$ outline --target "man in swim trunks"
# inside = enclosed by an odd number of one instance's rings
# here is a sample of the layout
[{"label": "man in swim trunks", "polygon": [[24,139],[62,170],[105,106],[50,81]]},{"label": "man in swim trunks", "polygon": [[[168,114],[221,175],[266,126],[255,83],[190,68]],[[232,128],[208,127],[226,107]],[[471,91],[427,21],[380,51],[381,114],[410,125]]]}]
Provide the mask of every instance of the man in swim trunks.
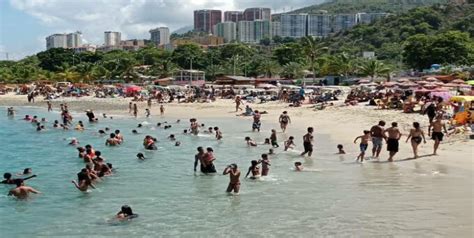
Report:
[{"label": "man in swim trunks", "polygon": [[[433,155],[437,155],[437,150],[441,141],[443,140],[444,135],[442,131],[443,131],[443,129],[446,134],[446,136],[448,136],[448,132],[447,132],[445,124],[442,120],[442,116],[440,115],[438,116],[437,116],[435,121],[431,123],[428,129],[428,136],[432,136],[430,137],[435,141]],[[431,134],[431,130],[432,128],[432,132]]]},{"label": "man in swim trunks", "polygon": [[116,134],[115,133],[111,133],[109,138],[106,140],[105,145],[108,146],[115,146],[119,144],[120,144],[120,143],[116,137]]},{"label": "man in swim trunks", "polygon": [[258,130],[259,133],[260,131],[261,123],[260,118],[261,120],[261,115],[258,110],[255,110],[254,113],[253,118],[252,131]]},{"label": "man in swim trunks", "polygon": [[382,121],[379,121],[378,125],[374,125],[370,130],[370,134],[371,134],[373,146],[372,151],[372,157],[379,158],[380,153],[382,149],[384,136],[384,131],[385,121],[381,120]]},{"label": "man in swim trunks", "polygon": [[232,191],[236,194],[238,194],[240,190],[240,175],[241,173],[236,164],[231,164],[223,171],[223,175],[225,175],[229,174],[230,181],[226,191],[227,193],[231,193]]},{"label": "man in swim trunks", "polygon": [[201,146],[197,148],[198,153],[195,156],[194,168],[194,172],[196,172],[196,169],[199,161],[200,164],[200,170],[202,173],[206,173],[205,168],[205,166],[203,162],[203,157],[205,154],[203,147],[201,147]]},{"label": "man in swim trunks", "polygon": [[26,199],[30,193],[40,194],[40,192],[36,190],[31,187],[27,186],[24,185],[24,180],[22,179],[18,180],[16,180],[15,183],[17,187],[9,191],[8,196],[14,196],[19,199]]},{"label": "man in swim trunks", "polygon": [[242,110],[242,108],[240,108],[240,106],[242,102],[241,98],[239,97],[241,96],[236,96],[235,101],[236,107],[236,111],[237,113],[239,109]]},{"label": "man in swim trunks", "polygon": [[291,120],[287,113],[287,111],[283,111],[283,113],[281,114],[279,118],[280,126],[283,132],[285,132],[288,124],[291,123]]},{"label": "man in swim trunks", "polygon": [[308,127],[307,130],[307,135],[306,133],[303,137],[303,141],[304,151],[305,152],[301,153],[301,156],[303,156],[306,154],[308,154],[309,157],[311,157],[313,150],[313,143],[312,145],[313,138],[312,134],[314,131],[313,127]]},{"label": "man in swim trunks", "polygon": [[392,163],[394,155],[398,152],[399,148],[399,141],[402,135],[397,127],[399,123],[393,122],[391,127],[385,130],[384,131],[384,136],[387,132],[389,136],[386,136],[387,140],[387,151],[389,151],[389,156],[388,161]]}]

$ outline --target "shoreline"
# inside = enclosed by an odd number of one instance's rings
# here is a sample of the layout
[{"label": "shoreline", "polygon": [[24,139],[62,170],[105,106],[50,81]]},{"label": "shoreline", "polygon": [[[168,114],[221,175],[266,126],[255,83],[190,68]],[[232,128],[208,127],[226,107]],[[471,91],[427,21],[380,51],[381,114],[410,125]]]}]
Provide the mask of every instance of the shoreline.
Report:
[{"label": "shoreline", "polygon": [[[427,117],[419,114],[405,114],[400,111],[388,110],[378,110],[372,107],[362,105],[343,107],[334,106],[321,110],[314,110],[305,105],[298,107],[290,107],[283,103],[275,102],[271,102],[263,104],[254,103],[249,105],[255,110],[266,111],[269,113],[262,115],[262,123],[278,124],[278,118],[282,111],[287,110],[292,122],[288,127],[287,135],[298,137],[302,136],[308,126],[314,127],[316,136],[314,158],[318,159],[318,147],[317,134],[323,134],[328,135],[330,140],[335,142],[334,147],[336,153],[336,144],[343,144],[348,157],[358,153],[358,146],[352,142],[355,137],[361,135],[363,130],[367,130],[373,125],[377,124],[379,120],[385,120],[388,124],[394,121],[398,122],[401,131],[403,135],[400,141],[400,151],[395,157],[395,164],[408,161],[433,164],[437,164],[474,171],[474,163],[473,156],[474,141],[465,139],[467,135],[454,135],[445,139],[440,146],[437,156],[432,156],[432,140],[427,137],[427,143],[419,146],[420,159],[412,159],[412,152],[410,144],[404,142],[412,122],[417,121],[421,123],[423,128],[427,127]],[[166,117],[179,118],[183,121],[192,117],[199,118],[240,118],[251,121],[251,117],[237,117],[233,100],[219,99],[212,103],[172,103],[164,104]],[[128,113],[128,103],[132,100],[128,98],[104,98],[82,97],[80,98],[63,98],[51,101],[55,110],[62,103],[67,103],[70,110],[74,112],[81,113],[88,109],[94,110],[99,119],[103,113],[120,117],[132,116]],[[34,103],[28,103],[25,95],[14,95],[8,94],[0,96],[0,106],[27,107],[44,108],[46,113],[46,101],[38,100]],[[159,104],[154,102],[151,109],[151,118],[155,119],[159,118]],[[143,109],[147,107],[147,102],[137,102],[139,110],[139,119],[145,118]],[[385,143],[381,155],[380,161],[385,162],[388,156]],[[371,144],[365,157],[371,157]],[[280,128],[275,128],[281,134]],[[297,148],[302,146],[297,144]]]}]

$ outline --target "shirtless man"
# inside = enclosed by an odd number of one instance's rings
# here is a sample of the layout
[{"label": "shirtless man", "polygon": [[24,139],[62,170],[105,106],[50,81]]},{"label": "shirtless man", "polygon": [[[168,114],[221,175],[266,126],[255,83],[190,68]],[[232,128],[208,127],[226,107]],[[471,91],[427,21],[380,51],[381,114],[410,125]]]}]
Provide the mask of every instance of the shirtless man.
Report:
[{"label": "shirtless man", "polygon": [[8,196],[14,196],[19,199],[26,199],[30,193],[40,194],[40,192],[36,190],[31,187],[27,186],[24,185],[24,180],[16,180],[15,183],[17,187],[9,191]]},{"label": "shirtless man", "polygon": [[83,191],[83,192],[87,191],[89,186],[95,189],[95,188],[92,183],[92,180],[86,168],[84,168],[77,174],[78,178],[78,180],[77,182],[73,180],[72,182],[78,190]]},{"label": "shirtless man", "polygon": [[238,194],[240,189],[240,175],[241,173],[236,164],[231,164],[223,171],[223,175],[225,175],[229,174],[230,182],[227,188],[226,192],[229,193],[234,192],[234,194]]},{"label": "shirtless man", "polygon": [[134,117],[137,117],[138,113],[138,108],[136,103],[134,103],[133,106],[133,113]]},{"label": "shirtless man", "polygon": [[370,134],[372,138],[373,147],[372,150],[372,157],[375,158],[379,158],[379,156],[383,146],[384,132],[385,121],[381,121],[383,120],[379,121],[378,125],[374,125],[370,130]]},{"label": "shirtless man", "polygon": [[119,142],[116,137],[116,134],[115,133],[111,133],[109,138],[106,141],[105,145],[108,146],[115,146],[119,144]]},{"label": "shirtless man", "polygon": [[309,157],[311,157],[313,150],[313,143],[312,145],[313,138],[312,134],[314,131],[313,127],[308,127],[307,130],[307,135],[306,133],[303,137],[303,141],[304,151],[305,152],[301,153],[301,156],[303,156],[306,154],[308,154]]},{"label": "shirtless man", "polygon": [[[448,137],[448,132],[447,132],[445,124],[442,120],[442,116],[440,115],[436,117],[435,121],[431,123],[428,129],[428,136],[432,136],[430,137],[435,141],[434,146],[433,155],[437,155],[437,150],[441,141],[443,140],[444,135],[442,131],[444,130],[444,132]],[[431,134],[431,130],[432,128],[432,132]]]},{"label": "shirtless man", "polygon": [[196,172],[196,169],[199,161],[200,164],[200,171],[204,173],[206,173],[205,168],[205,166],[203,162],[203,158],[205,154],[203,147],[198,147],[197,149],[198,153],[195,156],[194,168],[194,172]]},{"label": "shirtless man", "polygon": [[280,126],[283,132],[285,132],[288,124],[291,123],[291,120],[287,113],[287,111],[283,111],[283,113],[281,114],[279,118]]},{"label": "shirtless man", "polygon": [[121,134],[120,130],[115,130],[115,137],[120,145],[122,143],[124,139],[122,134]]},{"label": "shirtless man", "polygon": [[399,123],[393,122],[391,127],[383,131],[384,135],[388,133],[388,136],[386,136],[387,140],[387,151],[389,151],[389,156],[388,161],[392,163],[394,155],[398,152],[399,148],[399,141],[402,135],[397,127]]},{"label": "shirtless man", "polygon": [[240,96],[236,96],[235,101],[236,107],[236,111],[237,113],[239,109],[242,110],[242,108],[240,106],[242,102],[242,98],[241,100]]}]

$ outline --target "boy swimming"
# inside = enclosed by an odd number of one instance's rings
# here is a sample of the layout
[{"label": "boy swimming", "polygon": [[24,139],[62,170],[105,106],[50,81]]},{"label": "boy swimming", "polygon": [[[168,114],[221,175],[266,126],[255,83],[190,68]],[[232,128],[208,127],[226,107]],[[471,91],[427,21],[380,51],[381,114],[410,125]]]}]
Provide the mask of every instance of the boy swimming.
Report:
[{"label": "boy swimming", "polygon": [[249,137],[245,137],[245,140],[248,146],[256,147],[257,145],[257,143]]}]

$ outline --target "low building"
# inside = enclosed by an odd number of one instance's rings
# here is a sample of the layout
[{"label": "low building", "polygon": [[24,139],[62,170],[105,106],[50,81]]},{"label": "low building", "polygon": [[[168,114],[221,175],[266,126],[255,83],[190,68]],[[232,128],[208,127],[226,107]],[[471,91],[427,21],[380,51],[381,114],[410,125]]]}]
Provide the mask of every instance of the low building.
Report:
[{"label": "low building", "polygon": [[87,52],[95,52],[97,48],[97,46],[95,45],[90,44],[86,44],[78,47],[73,48],[73,49],[76,53]]},{"label": "low building", "polygon": [[255,85],[256,81],[255,78],[251,78],[242,76],[232,76],[227,75],[223,76],[217,77],[215,81],[214,82],[215,84],[226,85]]},{"label": "low building", "polygon": [[204,71],[194,70],[180,70],[175,74],[173,84],[178,85],[185,85],[202,86],[205,82],[205,73]]}]

